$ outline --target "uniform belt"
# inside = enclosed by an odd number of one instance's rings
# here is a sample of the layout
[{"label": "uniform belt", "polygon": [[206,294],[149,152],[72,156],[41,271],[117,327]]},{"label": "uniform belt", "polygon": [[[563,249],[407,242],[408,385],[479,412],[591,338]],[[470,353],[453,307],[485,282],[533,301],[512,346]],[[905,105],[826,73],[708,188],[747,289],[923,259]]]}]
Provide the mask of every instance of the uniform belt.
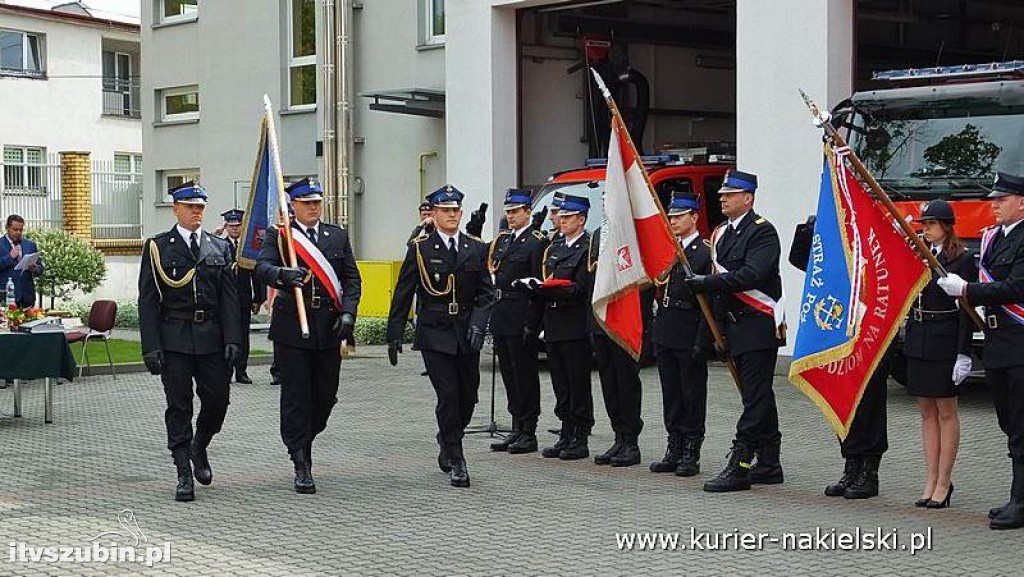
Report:
[{"label": "uniform belt", "polygon": [[673,299],[666,296],[660,301],[662,306],[666,308],[674,308],[686,310],[691,310],[696,308],[696,305],[691,301],[687,299]]},{"label": "uniform belt", "polygon": [[755,314],[761,314],[754,309],[749,307],[745,307],[740,309],[726,311],[726,316],[728,320],[734,324],[738,322],[739,318],[750,315]]},{"label": "uniform belt", "polygon": [[921,309],[914,307],[911,311],[911,317],[915,322],[948,320],[960,312],[959,309],[955,309],[942,311],[934,311]]},{"label": "uniform belt", "polygon": [[453,316],[468,312],[475,306],[471,301],[466,303],[427,303],[423,305],[423,310],[434,312],[443,312]]},{"label": "uniform belt", "polygon": [[202,323],[207,321],[216,319],[216,310],[208,309],[183,310],[163,309],[162,314],[163,320],[179,320],[196,323]]},{"label": "uniform belt", "polygon": [[567,308],[573,306],[579,306],[581,303],[573,301],[549,301],[547,304],[547,308],[557,309],[558,308]]},{"label": "uniform belt", "polygon": [[494,298],[495,302],[503,300],[522,299],[526,297],[525,293],[512,289],[495,289],[494,294]]},{"label": "uniform belt", "polygon": [[[1019,324],[1015,321],[1010,319],[1010,317],[1002,308],[986,307],[985,325],[990,329],[998,329],[1003,323],[1010,325]],[[993,310],[996,312],[989,314],[989,310]]]}]

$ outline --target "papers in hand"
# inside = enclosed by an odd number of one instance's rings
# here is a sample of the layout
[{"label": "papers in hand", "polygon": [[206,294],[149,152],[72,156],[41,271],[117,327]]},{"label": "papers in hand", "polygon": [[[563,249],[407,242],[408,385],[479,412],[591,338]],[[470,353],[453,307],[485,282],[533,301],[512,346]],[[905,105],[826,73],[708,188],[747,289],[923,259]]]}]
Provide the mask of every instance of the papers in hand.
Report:
[{"label": "papers in hand", "polygon": [[525,277],[527,278],[516,279],[511,283],[513,287],[522,288],[529,290],[535,290],[542,285],[542,282],[538,279],[534,277]]},{"label": "papers in hand", "polygon": [[34,265],[38,262],[39,257],[39,253],[35,252],[30,254],[24,255],[22,259],[18,262],[14,269],[14,270],[18,271],[22,271],[26,270]]}]

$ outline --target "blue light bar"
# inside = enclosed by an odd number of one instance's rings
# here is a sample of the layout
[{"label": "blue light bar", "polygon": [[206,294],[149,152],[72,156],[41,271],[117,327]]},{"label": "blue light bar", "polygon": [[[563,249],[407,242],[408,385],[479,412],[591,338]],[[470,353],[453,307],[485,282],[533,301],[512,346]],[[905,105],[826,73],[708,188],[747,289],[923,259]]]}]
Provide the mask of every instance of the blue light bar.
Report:
[{"label": "blue light bar", "polygon": [[[641,162],[646,165],[653,164],[667,164],[679,161],[680,157],[676,154],[662,154],[658,155],[647,155],[641,157]],[[585,163],[585,167],[590,168],[598,168],[607,166],[607,158],[588,158]]]},{"label": "blue light bar", "polygon": [[945,80],[956,79],[966,79],[991,76],[1011,76],[1024,75],[1024,59],[1004,62],[997,62],[982,64],[968,64],[964,65],[882,71],[873,73],[873,80],[901,81],[914,80],[939,79]]}]

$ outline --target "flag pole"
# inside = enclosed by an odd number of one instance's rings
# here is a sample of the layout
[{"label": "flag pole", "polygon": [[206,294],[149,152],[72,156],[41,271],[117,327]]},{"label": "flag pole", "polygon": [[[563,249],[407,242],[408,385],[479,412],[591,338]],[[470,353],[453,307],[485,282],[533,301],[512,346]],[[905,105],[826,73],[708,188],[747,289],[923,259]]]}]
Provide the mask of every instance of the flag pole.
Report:
[{"label": "flag pole", "polygon": [[[713,312],[705,294],[696,294],[699,305],[711,332],[715,343],[722,352],[726,350],[725,336],[715,319]],[[637,160],[649,192],[654,200],[665,226],[669,227],[668,220],[660,200],[655,192],[648,172],[628,130],[623,130],[627,143],[633,155]],[[596,70],[589,68],[613,116],[613,124],[616,122],[624,128],[625,124],[620,112],[609,90]],[[673,242],[676,250],[678,260],[682,265],[688,277],[693,276],[693,272],[685,252],[678,242]],[[737,389],[742,391],[742,387],[738,369],[731,356],[726,356],[725,360]]]},{"label": "flag pole", "polygon": [[[906,237],[910,239],[919,254],[925,258],[931,268],[944,277],[948,275],[947,271],[925,244],[921,238],[906,221],[905,217],[853,150],[851,148],[847,157],[859,177],[868,184],[872,191],[899,225]],[[830,123],[828,114],[821,111],[805,92],[801,89],[799,91],[806,105],[815,119],[815,124],[821,126],[832,143],[833,148],[849,148],[848,144],[835,127]],[[975,309],[969,303],[965,296],[959,296],[958,300],[962,308],[979,330],[985,330],[985,325]]]},{"label": "flag pole", "polygon": [[[269,96],[264,95],[265,117],[268,129],[268,144],[274,169],[274,176],[276,180],[278,197],[278,217],[279,231],[285,238],[287,249],[288,267],[297,268],[297,259],[294,247],[288,213],[288,200],[285,190],[272,107]],[[308,339],[310,335],[303,296],[301,287],[293,287],[293,290],[301,333],[303,339]]]}]

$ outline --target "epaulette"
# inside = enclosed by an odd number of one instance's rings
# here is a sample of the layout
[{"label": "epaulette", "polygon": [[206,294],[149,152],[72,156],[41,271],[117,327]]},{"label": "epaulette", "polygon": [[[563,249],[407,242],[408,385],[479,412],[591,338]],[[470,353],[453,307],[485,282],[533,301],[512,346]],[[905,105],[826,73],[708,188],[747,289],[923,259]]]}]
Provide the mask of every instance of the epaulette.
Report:
[{"label": "epaulette", "polygon": [[753,222],[755,223],[753,224],[762,224],[766,222],[767,222],[765,218],[762,217]]},{"label": "epaulette", "polygon": [[548,238],[545,234],[540,231],[536,230],[532,230],[532,235],[537,239],[541,241],[546,241],[549,239]]},{"label": "epaulette", "polygon": [[710,240],[708,239],[702,239],[706,247],[711,248],[712,245]]},{"label": "epaulette", "polygon": [[152,240],[160,239],[172,234],[170,233],[174,231],[164,231],[162,232],[157,234],[152,237],[151,236]]},{"label": "epaulette", "polygon": [[479,237],[465,232],[465,236],[469,238],[482,243],[485,242]]}]

